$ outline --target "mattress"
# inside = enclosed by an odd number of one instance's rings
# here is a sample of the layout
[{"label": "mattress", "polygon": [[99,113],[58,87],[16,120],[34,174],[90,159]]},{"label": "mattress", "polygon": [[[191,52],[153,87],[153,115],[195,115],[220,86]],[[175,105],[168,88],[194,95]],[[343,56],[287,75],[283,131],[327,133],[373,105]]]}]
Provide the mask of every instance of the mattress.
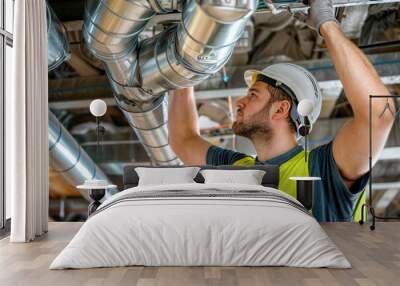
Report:
[{"label": "mattress", "polygon": [[262,186],[229,184],[193,184],[134,187],[119,193],[104,201],[98,209],[84,224],[72,240],[50,265],[50,269],[112,267],[140,265],[149,266],[270,266],[350,268],[350,264],[343,254],[330,239],[318,223],[299,202],[279,190]]}]

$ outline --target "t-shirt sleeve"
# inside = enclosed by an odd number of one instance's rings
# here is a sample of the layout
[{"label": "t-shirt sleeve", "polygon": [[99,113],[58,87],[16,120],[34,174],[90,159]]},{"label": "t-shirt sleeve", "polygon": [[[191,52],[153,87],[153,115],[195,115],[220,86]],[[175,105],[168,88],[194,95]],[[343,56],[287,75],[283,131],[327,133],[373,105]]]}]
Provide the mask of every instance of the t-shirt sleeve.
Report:
[{"label": "t-shirt sleeve", "polygon": [[[341,175],[333,156],[332,145],[334,143],[330,142],[311,151],[309,165],[310,175],[321,177],[322,180],[318,183],[322,184],[320,189],[322,193],[315,194],[317,203],[326,204],[324,208],[317,208],[320,209],[329,209],[328,213],[315,214],[324,220],[348,220],[352,217],[356,203],[361,193],[367,185],[369,177],[369,172],[361,177],[353,184],[351,188],[348,188]],[[331,214],[335,216],[335,219],[326,216],[331,216]]]},{"label": "t-shirt sleeve", "polygon": [[242,159],[249,157],[248,155],[230,150],[222,148],[216,146],[212,146],[207,150],[206,161],[207,165],[211,165],[215,166],[222,165],[232,165],[236,162]]}]

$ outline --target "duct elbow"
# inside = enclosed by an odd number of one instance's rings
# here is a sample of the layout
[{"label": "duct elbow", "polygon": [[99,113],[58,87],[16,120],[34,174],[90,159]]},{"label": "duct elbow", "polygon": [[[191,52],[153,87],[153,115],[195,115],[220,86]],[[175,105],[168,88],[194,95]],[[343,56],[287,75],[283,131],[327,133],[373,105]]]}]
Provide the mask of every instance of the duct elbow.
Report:
[{"label": "duct elbow", "polygon": [[203,2],[196,0],[186,1],[182,14],[182,22],[176,26],[161,33],[155,37],[146,41],[141,44],[139,56],[139,70],[142,88],[155,96],[169,90],[195,86],[223,67],[230,58],[236,43],[241,36],[250,17],[255,10],[257,0],[245,0],[239,3]]},{"label": "duct elbow", "polygon": [[257,0],[246,0],[232,3],[222,2],[193,0],[186,2],[182,16],[182,21],[178,27],[177,38],[178,53],[184,61],[190,64],[196,71],[209,74],[213,74],[223,67],[230,58],[236,43],[242,35],[247,22],[256,9],[257,4]]},{"label": "duct elbow", "polygon": [[131,48],[131,43],[144,28],[146,24],[153,16],[154,12],[149,3],[145,0],[126,1],[120,0],[85,0],[85,14],[83,28],[83,36],[91,52],[97,57],[102,60],[112,60],[125,53]]}]

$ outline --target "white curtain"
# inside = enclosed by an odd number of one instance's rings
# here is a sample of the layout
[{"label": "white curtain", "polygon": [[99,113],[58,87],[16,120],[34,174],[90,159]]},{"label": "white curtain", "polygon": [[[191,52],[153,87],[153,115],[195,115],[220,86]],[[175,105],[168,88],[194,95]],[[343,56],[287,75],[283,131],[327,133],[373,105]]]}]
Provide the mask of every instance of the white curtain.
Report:
[{"label": "white curtain", "polygon": [[10,242],[26,242],[30,241],[46,232],[48,228],[48,97],[47,58],[47,32],[45,0],[17,0],[15,4],[14,33],[13,50],[14,66],[12,87],[13,91],[6,98],[6,187],[11,189],[11,233]]}]

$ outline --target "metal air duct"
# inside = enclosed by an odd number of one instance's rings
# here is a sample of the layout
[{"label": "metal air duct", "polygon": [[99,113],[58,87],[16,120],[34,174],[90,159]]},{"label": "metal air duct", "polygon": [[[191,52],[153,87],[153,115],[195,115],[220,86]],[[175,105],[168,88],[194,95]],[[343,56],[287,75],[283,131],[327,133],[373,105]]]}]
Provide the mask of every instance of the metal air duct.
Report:
[{"label": "metal air duct", "polygon": [[46,8],[47,27],[48,39],[48,70],[50,71],[58,67],[61,63],[70,58],[70,55],[68,51],[69,47],[69,43],[66,28],[62,24],[47,3]]},{"label": "metal air duct", "polygon": [[[74,186],[83,184],[85,180],[93,179],[108,180],[107,176],[99,168],[59,121],[53,113],[49,111],[49,121],[48,126],[50,164],[55,171],[61,173],[68,183]],[[88,200],[87,192],[84,191],[80,193]],[[108,190],[106,197],[111,195],[112,193]]]},{"label": "metal air duct", "polygon": [[229,59],[236,43],[243,31],[247,22],[257,6],[257,0],[246,0],[227,2],[212,0],[189,0],[183,3],[182,22],[164,31],[152,38],[139,43],[138,35],[155,12],[168,12],[179,6],[178,2],[162,0],[134,0],[128,1],[118,0],[87,0],[83,34],[89,49],[97,57],[103,61],[119,106],[123,111],[133,129],[135,130],[153,162],[158,165],[173,165],[181,163],[168,144],[167,121],[167,100],[165,95],[168,90],[194,86],[218,71]]},{"label": "metal air duct", "polygon": [[[74,186],[84,183],[85,180],[94,179],[108,180],[107,177],[58,120],[50,110],[49,115],[48,129],[50,164],[55,171],[60,173],[67,182]],[[48,71],[52,70],[69,58],[69,42],[65,28],[57,18],[47,3],[48,46]],[[90,200],[87,192],[83,191],[80,193],[88,200]],[[112,191],[108,190],[105,197],[112,195]]]}]

